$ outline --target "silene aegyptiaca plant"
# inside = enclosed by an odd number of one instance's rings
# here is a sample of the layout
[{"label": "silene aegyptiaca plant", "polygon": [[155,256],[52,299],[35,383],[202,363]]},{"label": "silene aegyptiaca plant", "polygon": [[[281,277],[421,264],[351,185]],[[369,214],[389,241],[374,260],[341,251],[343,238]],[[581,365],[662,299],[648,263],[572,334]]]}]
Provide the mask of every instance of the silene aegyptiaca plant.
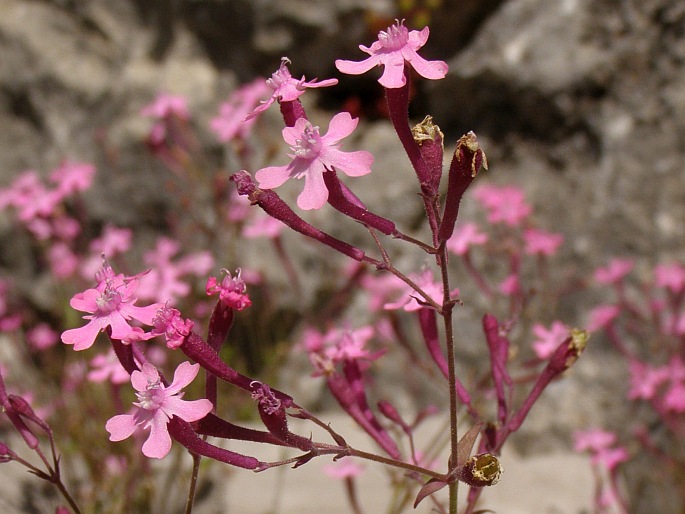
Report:
[{"label": "silene aegyptiaca plant", "polygon": [[[242,170],[203,183],[197,172],[203,164],[190,123],[190,112],[183,98],[164,94],[142,112],[156,121],[145,143],[179,179],[191,181],[200,196],[211,190],[218,225],[213,227],[196,215],[197,233],[210,233],[220,247],[223,231],[232,233],[232,252],[190,251],[181,238],[161,237],[131,275],[117,270],[133,268],[124,257],[132,245],[132,231],[109,225],[83,249],[84,206],[79,194],[90,187],[95,169],[84,163],[66,163],[50,176],[52,186],[45,185],[36,173],[26,173],[1,193],[2,208],[13,208],[23,229],[39,242],[45,263],[62,292],[87,277],[92,281],[72,296],[58,328],[62,344],[78,353],[108,348],[87,362],[60,352],[62,400],[38,413],[30,407],[31,394],[9,395],[0,375],[0,400],[7,419],[41,461],[29,462],[2,443],[1,460],[20,462],[34,474],[55,484],[69,504],[58,512],[148,509],[163,512],[161,505],[152,505],[140,481],[152,472],[151,459],[173,458],[173,447],[184,447],[193,456],[185,512],[191,512],[202,461],[214,461],[257,473],[284,466],[300,467],[315,459],[341,461],[330,473],[346,481],[351,511],[363,512],[353,488],[364,460],[382,464],[407,493],[388,512],[399,512],[429,501],[432,512],[475,513],[482,489],[496,484],[502,474],[501,451],[508,438],[518,430],[546,387],[574,363],[586,345],[587,333],[561,323],[526,325],[524,313],[535,295],[548,281],[547,263],[564,238],[535,227],[522,191],[512,186],[481,185],[472,191],[486,214],[486,224],[457,222],[461,199],[488,163],[475,133],[460,136],[443,174],[443,134],[430,116],[412,127],[408,118],[411,80],[440,80],[449,72],[446,62],[426,60],[418,54],[427,41],[430,29],[410,30],[399,21],[381,32],[371,47],[359,46],[368,55],[363,61],[337,60],[334,65],[344,74],[360,75],[380,66],[389,116],[417,181],[416,196],[393,201],[416,202],[426,223],[408,231],[369,207],[353,192],[356,179],[374,172],[390,182],[403,170],[378,170],[370,151],[348,149],[359,121],[346,111],[333,115],[325,127],[311,123],[299,98],[310,89],[336,86],[337,78],[318,81],[292,77],[287,57],[268,80],[258,79],[238,89],[210,125],[220,141],[229,143]],[[371,440],[376,451],[364,451],[349,444],[344,434],[274,384],[231,363],[240,357],[230,341],[243,336],[257,291],[262,306],[273,294],[261,273],[240,260],[239,246],[256,237],[269,240],[292,290],[304,301],[302,277],[282,241],[287,231],[326,261],[344,260],[335,273],[342,284],[327,285],[329,302],[301,308],[298,331],[284,330],[296,352],[306,352],[315,376],[341,408]],[[77,389],[91,403],[89,426],[96,415],[109,417],[79,449],[105,467],[90,472],[109,476],[110,484],[87,487],[84,477],[64,481],[49,419],[79,405],[71,399]],[[372,377],[391,355],[406,356],[412,368],[445,394],[446,411],[427,404],[410,413],[396,405],[394,391],[376,390]],[[2,281],[2,328],[17,335],[26,326],[25,351],[45,366],[40,353],[54,350],[58,332],[35,316],[22,318],[20,304],[9,297],[9,282]],[[255,169],[249,163],[258,156],[255,129],[263,113],[278,106],[285,123],[281,136],[291,151],[274,157],[275,164]],[[478,304],[459,294],[466,283],[499,312],[483,314],[475,341],[455,321],[455,310]],[[445,452],[415,435],[425,418],[443,414],[449,428]],[[481,346],[490,366],[458,375],[459,345]],[[532,329],[527,362],[514,374],[512,332]],[[306,220],[309,210],[334,209],[335,237]],[[401,245],[425,262],[417,269],[403,269],[392,260]],[[276,463],[260,459],[259,444],[288,448],[291,456]],[[276,190],[293,179],[302,185],[294,206]],[[361,297],[366,303],[366,319],[345,318],[345,309]],[[497,260],[507,272],[499,278],[478,270],[483,260]],[[87,390],[109,385],[109,413]],[[221,439],[255,443],[246,454],[226,449]],[[205,277],[205,301],[193,300],[193,278]],[[212,269],[229,266],[213,256],[235,254],[237,264],[206,279]],[[263,320],[260,331],[280,331],[278,320]],[[344,233],[363,226],[363,235],[345,241]],[[260,429],[239,423],[247,417],[259,418]],[[128,443],[145,457],[123,456]],[[249,398],[251,415],[235,398]],[[39,442],[47,436],[50,451],[46,455]],[[192,216],[200,202],[185,204]],[[11,377],[14,370],[5,365],[1,374]],[[241,405],[241,414],[225,406]],[[78,494],[67,492],[71,482]]]}]

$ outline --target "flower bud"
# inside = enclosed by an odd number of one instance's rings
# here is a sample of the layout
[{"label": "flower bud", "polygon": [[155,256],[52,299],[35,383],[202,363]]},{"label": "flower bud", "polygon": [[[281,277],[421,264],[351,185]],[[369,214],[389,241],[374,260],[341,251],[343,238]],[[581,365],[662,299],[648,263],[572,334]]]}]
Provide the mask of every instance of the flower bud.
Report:
[{"label": "flower bud", "polygon": [[499,480],[503,469],[499,461],[494,455],[487,453],[483,453],[470,457],[458,473],[458,478],[463,482],[474,487],[481,487],[495,485]]},{"label": "flower bud", "polygon": [[486,157],[480,146],[475,133],[469,132],[458,140],[454,156],[449,170],[448,185],[442,223],[438,236],[439,242],[445,242],[452,236],[458,213],[460,201],[464,193],[477,174],[481,167],[487,170],[488,166]]},{"label": "flower bud", "polygon": [[420,152],[426,163],[428,170],[428,174],[426,178],[426,183],[422,182],[421,186],[424,193],[430,196],[434,196],[437,193],[442,173],[442,163],[444,147],[444,136],[439,127],[433,123],[432,117],[428,115],[418,124],[411,129],[414,140],[419,147]]}]

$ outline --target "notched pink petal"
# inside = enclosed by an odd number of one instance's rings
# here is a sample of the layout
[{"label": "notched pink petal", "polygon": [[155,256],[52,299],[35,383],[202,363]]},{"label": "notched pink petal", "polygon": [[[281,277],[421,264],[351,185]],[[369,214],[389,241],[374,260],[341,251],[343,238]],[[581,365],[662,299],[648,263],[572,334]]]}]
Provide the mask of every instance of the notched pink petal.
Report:
[{"label": "notched pink petal", "polygon": [[93,345],[97,336],[101,329],[101,324],[96,321],[98,320],[93,320],[82,327],[68,330],[62,333],[61,338],[62,342],[66,344],[73,344],[75,351],[85,350]]},{"label": "notched pink petal", "polygon": [[108,420],[105,426],[106,429],[110,434],[109,440],[114,442],[123,440],[129,437],[135,431],[136,427],[134,416],[130,415],[116,415]]},{"label": "notched pink petal", "polygon": [[400,59],[398,60],[394,60],[385,63],[383,74],[378,81],[382,86],[389,89],[393,89],[402,87],[406,84],[406,80],[404,72],[404,60]]},{"label": "notched pink petal", "polygon": [[[365,60],[357,62],[358,61],[343,60],[339,59],[335,61],[336,68],[342,73],[353,75],[359,75],[365,73],[381,63],[378,56],[372,55]],[[360,48],[367,53],[371,53],[370,49],[363,48],[360,44]]]},{"label": "notched pink petal", "polygon": [[258,183],[260,189],[273,189],[280,186],[287,181],[291,174],[290,171],[290,165],[286,165],[284,166],[274,166],[268,167],[258,170],[255,174],[255,178]]},{"label": "notched pink petal", "polygon": [[350,135],[358,125],[359,120],[358,118],[354,118],[347,112],[342,112],[335,115],[331,120],[329,124],[328,132],[321,138],[324,143],[328,145],[332,145],[337,143],[341,140]]},{"label": "notched pink petal", "polygon": [[305,175],[305,185],[303,191],[298,197],[297,204],[301,209],[306,210],[319,209],[325,204],[328,198],[328,190],[325,185],[323,178],[323,174],[319,172],[311,172],[311,171]]},{"label": "notched pink petal", "polygon": [[371,167],[374,161],[373,155],[369,152],[364,150],[351,152],[346,152],[338,150],[330,150],[327,155],[327,163],[349,176],[354,177],[362,176],[371,172]]},{"label": "notched pink petal", "polygon": [[170,397],[165,400],[164,409],[169,416],[176,416],[188,422],[196,421],[205,417],[213,408],[212,402],[206,399],[202,399],[190,401],[183,400],[179,397]]},{"label": "notched pink petal", "polygon": [[403,54],[405,58],[411,65],[419,75],[423,76],[424,78],[436,80],[441,79],[445,77],[449,69],[448,65],[443,61],[438,60],[432,61],[427,61],[414,51],[405,51]]},{"label": "notched pink petal", "polygon": [[151,431],[149,437],[143,445],[142,450],[143,454],[148,457],[160,459],[166,456],[170,451],[172,443],[171,438],[168,432],[167,419],[161,416],[155,416],[151,423]]}]

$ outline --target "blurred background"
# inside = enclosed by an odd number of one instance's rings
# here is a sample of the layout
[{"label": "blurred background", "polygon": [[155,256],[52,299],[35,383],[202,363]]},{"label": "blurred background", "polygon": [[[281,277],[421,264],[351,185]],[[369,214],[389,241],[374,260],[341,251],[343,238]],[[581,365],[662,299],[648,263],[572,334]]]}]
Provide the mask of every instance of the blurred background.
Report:
[{"label": "blurred background", "polygon": [[[656,263],[685,259],[685,2],[667,0],[195,0],[0,0],[0,187],[6,187],[18,173],[31,168],[45,174],[66,159],[91,162],[98,168],[94,189],[86,197],[91,218],[100,225],[110,222],[152,235],[186,208],[174,188],[159,188],[168,172],[143,143],[151,125],[139,112],[161,92],[186,96],[206,168],[228,174],[237,170],[235,160],[208,128],[221,103],[240,85],[275,72],[282,56],[290,57],[293,77],[339,78],[339,86],[318,90],[310,107],[313,116],[329,117],[343,108],[362,118],[360,139],[376,156],[377,169],[407,167],[404,156],[387,150],[397,143],[387,120],[377,69],[360,77],[341,76],[334,67],[335,58],[361,60],[358,44],[370,45],[394,19],[404,19],[410,30],[429,25],[432,32],[422,55],[449,63],[450,71],[445,81],[416,81],[410,116],[417,122],[429,113],[443,130],[447,148],[469,129],[477,133],[491,166],[482,180],[522,187],[545,229],[566,235],[563,262],[586,276],[614,256],[635,258],[637,277],[646,277]],[[517,450],[533,457],[570,449],[570,431],[591,425],[622,427],[636,414],[625,406],[626,363],[619,362],[599,335],[573,375],[537,407],[518,442]],[[659,464],[638,454],[626,473],[634,513],[683,513],[662,490]],[[3,273],[31,285],[41,273],[29,244],[9,231],[7,219],[0,218],[0,263]],[[405,172],[406,184],[399,178],[371,183],[363,198],[382,202],[384,213],[410,223],[417,216],[393,199],[413,191],[413,177]],[[587,310],[601,296],[597,291],[574,296],[560,305],[557,317],[583,324]],[[278,140],[281,127],[276,111],[263,132]],[[579,507],[544,511],[574,513],[589,506],[589,501]],[[476,208],[466,199],[462,209],[466,217]]]}]

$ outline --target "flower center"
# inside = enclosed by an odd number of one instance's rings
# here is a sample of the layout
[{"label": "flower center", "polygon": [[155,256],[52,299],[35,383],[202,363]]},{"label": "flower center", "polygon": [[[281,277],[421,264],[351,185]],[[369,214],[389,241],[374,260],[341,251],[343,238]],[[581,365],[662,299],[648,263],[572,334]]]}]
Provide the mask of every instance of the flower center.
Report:
[{"label": "flower center", "polygon": [[137,404],[141,409],[150,410],[158,410],[162,405],[165,398],[165,395],[160,383],[156,382],[157,383],[149,383],[146,391],[136,393],[139,400]]},{"label": "flower center", "polygon": [[402,24],[404,23],[396,19],[396,24],[391,26],[385,31],[380,31],[378,37],[379,41],[383,47],[389,50],[398,50],[405,46],[408,42],[408,29]]},{"label": "flower center", "polygon": [[287,66],[290,62],[290,60],[286,58],[282,58],[281,63],[278,70],[271,75],[271,78],[266,80],[268,86],[275,91],[279,89],[282,85],[292,79],[292,77]]},{"label": "flower center", "polygon": [[107,284],[104,291],[96,301],[98,312],[102,314],[108,314],[117,310],[123,301],[121,294],[117,291],[109,284]]},{"label": "flower center", "polygon": [[321,137],[319,133],[319,127],[313,126],[308,122],[302,134],[301,138],[297,139],[295,145],[291,147],[295,157],[311,160],[318,156],[321,151],[322,147]]}]

